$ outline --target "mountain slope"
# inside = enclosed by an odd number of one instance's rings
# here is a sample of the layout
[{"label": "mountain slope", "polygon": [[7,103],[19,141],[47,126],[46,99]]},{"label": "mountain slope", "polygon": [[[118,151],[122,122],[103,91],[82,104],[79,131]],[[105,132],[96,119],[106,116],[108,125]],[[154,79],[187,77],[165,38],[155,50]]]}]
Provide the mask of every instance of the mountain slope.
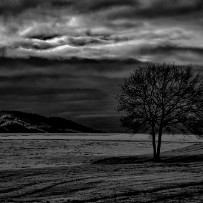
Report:
[{"label": "mountain slope", "polygon": [[76,132],[95,133],[100,132],[102,131],[92,129],[90,128],[66,119],[57,117],[45,117],[40,115],[15,111],[0,111],[0,133],[53,133],[67,133]]}]

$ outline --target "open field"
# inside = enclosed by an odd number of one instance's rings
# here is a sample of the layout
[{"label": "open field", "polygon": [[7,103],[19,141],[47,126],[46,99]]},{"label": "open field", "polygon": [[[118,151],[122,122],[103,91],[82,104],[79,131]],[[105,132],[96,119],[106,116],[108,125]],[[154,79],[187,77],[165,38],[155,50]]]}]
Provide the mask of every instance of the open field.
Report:
[{"label": "open field", "polygon": [[93,138],[83,139],[79,137],[59,139],[55,138],[49,139],[32,139],[26,136],[26,139],[8,139],[12,137],[1,136],[0,145],[0,202],[48,202],[52,203],[79,202],[158,202],[203,202],[203,143],[193,138],[191,143],[185,137],[184,143],[182,139],[164,141],[162,147],[162,163],[155,163],[151,162],[151,143],[146,139],[142,141],[138,140],[129,136],[127,140],[118,139],[118,137],[114,139]]}]

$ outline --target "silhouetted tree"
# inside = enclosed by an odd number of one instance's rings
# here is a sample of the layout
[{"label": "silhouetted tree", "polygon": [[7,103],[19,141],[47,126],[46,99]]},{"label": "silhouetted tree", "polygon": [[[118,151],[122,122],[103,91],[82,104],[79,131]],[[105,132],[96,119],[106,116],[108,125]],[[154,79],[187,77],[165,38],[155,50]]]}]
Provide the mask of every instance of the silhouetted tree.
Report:
[{"label": "silhouetted tree", "polygon": [[118,101],[118,110],[124,113],[123,117],[121,119],[123,126],[127,127],[135,133],[146,131],[151,132],[154,158],[155,162],[160,160],[160,154],[162,133],[167,131],[171,132],[175,129],[184,133],[191,133],[200,135],[202,133],[203,125],[203,83],[201,75],[194,72],[190,66],[180,66],[168,64],[148,64],[144,67],[141,67],[131,74],[129,78],[125,78],[121,87],[122,93],[117,97]]}]

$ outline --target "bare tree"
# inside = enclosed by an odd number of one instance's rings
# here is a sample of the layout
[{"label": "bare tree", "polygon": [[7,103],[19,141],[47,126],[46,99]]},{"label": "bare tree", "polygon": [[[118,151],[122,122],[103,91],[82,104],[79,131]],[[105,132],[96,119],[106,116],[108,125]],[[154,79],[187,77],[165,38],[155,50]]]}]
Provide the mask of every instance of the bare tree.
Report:
[{"label": "bare tree", "polygon": [[172,132],[174,130],[185,133],[201,134],[203,129],[203,83],[201,75],[194,72],[190,66],[180,66],[168,64],[147,64],[147,65],[136,70],[131,74],[129,78],[125,78],[124,82],[121,86],[121,94],[117,96],[118,102],[118,111],[125,113],[121,119],[123,126],[127,127],[135,133],[146,131],[150,132],[152,138],[153,152],[155,162],[160,160],[161,141],[163,132]]}]

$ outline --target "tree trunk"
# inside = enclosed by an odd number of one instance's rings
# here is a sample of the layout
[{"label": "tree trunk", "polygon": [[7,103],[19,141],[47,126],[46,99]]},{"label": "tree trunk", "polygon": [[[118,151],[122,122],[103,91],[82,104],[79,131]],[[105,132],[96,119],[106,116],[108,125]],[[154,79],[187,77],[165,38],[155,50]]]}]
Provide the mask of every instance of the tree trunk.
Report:
[{"label": "tree trunk", "polygon": [[159,132],[158,139],[157,152],[156,157],[156,161],[160,161],[160,153],[161,149],[162,135],[162,127],[160,127]]},{"label": "tree trunk", "polygon": [[155,140],[156,136],[156,134],[153,130],[151,134],[152,135],[152,139],[153,151],[153,160],[156,160],[157,153],[156,150],[156,138]]}]

